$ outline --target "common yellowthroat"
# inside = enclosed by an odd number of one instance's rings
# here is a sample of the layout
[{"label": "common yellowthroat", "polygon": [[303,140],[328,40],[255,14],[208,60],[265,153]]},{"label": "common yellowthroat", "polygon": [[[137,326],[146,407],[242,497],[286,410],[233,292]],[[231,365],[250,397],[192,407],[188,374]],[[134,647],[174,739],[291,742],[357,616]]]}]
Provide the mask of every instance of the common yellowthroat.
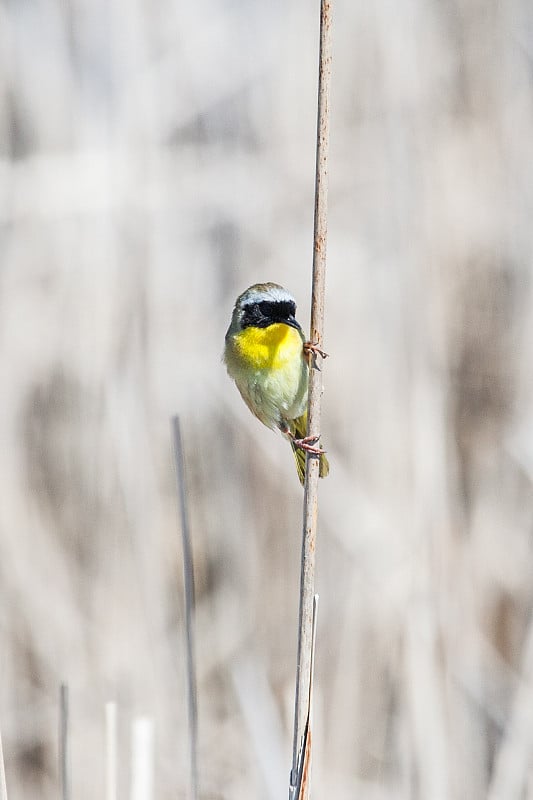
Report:
[{"label": "common yellowthroat", "polygon": [[243,399],[253,414],[268,428],[280,430],[290,441],[295,458],[299,479],[303,485],[305,474],[305,451],[319,455],[319,476],[324,477],[329,473],[329,464],[324,452],[317,444],[318,438],[306,437],[307,423],[307,402],[309,373],[308,358],[315,351],[325,356],[318,348],[306,341],[301,327],[295,318],[296,304],[291,294],[280,285],[273,283],[264,283],[251,286],[237,298],[225,340],[224,360],[229,375],[234,380]]}]

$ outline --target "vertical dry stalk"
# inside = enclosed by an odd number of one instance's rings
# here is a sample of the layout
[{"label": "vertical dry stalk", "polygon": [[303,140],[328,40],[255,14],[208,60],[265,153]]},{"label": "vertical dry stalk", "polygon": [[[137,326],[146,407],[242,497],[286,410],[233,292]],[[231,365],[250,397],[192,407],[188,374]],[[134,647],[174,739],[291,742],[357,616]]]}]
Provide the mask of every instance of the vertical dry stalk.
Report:
[{"label": "vertical dry stalk", "polygon": [[[319,72],[314,224],[314,241],[311,318],[311,342],[321,347],[323,337],[324,303],[326,263],[329,124],[331,73],[331,0],[321,0]],[[315,556],[318,503],[317,497],[319,470],[319,458],[308,453],[307,457],[304,501],[298,644],[295,709],[291,787],[295,786],[303,734],[308,716],[308,703],[312,653]],[[320,433],[322,382],[320,371],[311,367],[309,381],[308,422],[308,435],[317,437]]]},{"label": "vertical dry stalk", "polygon": [[303,737],[298,760],[298,772],[296,778],[292,783],[290,792],[296,799],[309,797],[310,791],[310,775],[312,744],[312,711],[313,689],[314,658],[315,652],[318,602],[318,594],[313,597],[313,620],[312,643],[309,688],[306,723],[304,728]]},{"label": "vertical dry stalk", "polygon": [[106,788],[105,795],[106,800],[117,800],[117,708],[116,703],[112,702],[105,703],[105,744],[106,748],[105,769],[105,784]]},{"label": "vertical dry stalk", "polygon": [[5,773],[5,769],[2,744],[1,731],[0,733],[0,800],[8,800],[6,778]]},{"label": "vertical dry stalk", "polygon": [[186,493],[185,472],[180,424],[178,416],[173,416],[172,421],[172,427],[177,485],[180,506],[182,541],[184,582],[185,604],[185,623],[187,662],[189,734],[190,744],[190,787],[191,797],[195,800],[198,796],[197,740],[198,736],[196,672],[194,638],[194,609],[195,601],[193,561]]},{"label": "vertical dry stalk", "polygon": [[62,684],[60,688],[60,715],[59,738],[59,758],[60,766],[61,796],[62,800],[70,800],[70,782],[69,759],[69,698],[68,685]]},{"label": "vertical dry stalk", "polygon": [[154,794],[154,729],[153,720],[148,717],[138,717],[132,723],[132,759],[130,800],[153,800]]}]

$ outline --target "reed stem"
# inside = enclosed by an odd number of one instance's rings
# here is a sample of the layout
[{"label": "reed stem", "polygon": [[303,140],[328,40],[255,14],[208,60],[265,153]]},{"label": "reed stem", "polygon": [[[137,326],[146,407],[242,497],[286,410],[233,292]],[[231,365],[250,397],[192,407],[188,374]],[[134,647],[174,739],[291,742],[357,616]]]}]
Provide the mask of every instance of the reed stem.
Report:
[{"label": "reed stem", "polygon": [[[319,457],[307,452],[304,498],[297,664],[292,767],[290,797],[294,796],[303,737],[309,710],[309,691],[313,646],[313,611],[318,502]],[[331,0],[321,0],[318,101],[316,159],[315,174],[314,237],[310,342],[321,348],[323,339],[327,228],[328,162],[330,115],[331,61]],[[320,436],[322,375],[315,362],[310,369],[308,407],[308,436]]]}]

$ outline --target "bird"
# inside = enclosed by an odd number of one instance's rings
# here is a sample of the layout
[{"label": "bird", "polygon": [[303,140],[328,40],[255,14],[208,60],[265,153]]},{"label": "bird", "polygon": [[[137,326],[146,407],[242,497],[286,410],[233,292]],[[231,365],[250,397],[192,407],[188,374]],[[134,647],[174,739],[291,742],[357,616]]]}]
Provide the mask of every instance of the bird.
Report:
[{"label": "bird", "polygon": [[225,339],[223,358],[228,374],[234,381],[244,401],[252,413],[268,428],[280,431],[290,442],[295,459],[299,480],[304,485],[306,451],[319,456],[319,475],[324,478],[329,472],[329,464],[324,451],[318,444],[319,437],[307,436],[307,405],[309,374],[309,360],[319,354],[322,358],[327,355],[314,344],[307,342],[301,327],[296,318],[296,303],[294,297],[279,284],[267,282],[254,284],[237,297]]}]

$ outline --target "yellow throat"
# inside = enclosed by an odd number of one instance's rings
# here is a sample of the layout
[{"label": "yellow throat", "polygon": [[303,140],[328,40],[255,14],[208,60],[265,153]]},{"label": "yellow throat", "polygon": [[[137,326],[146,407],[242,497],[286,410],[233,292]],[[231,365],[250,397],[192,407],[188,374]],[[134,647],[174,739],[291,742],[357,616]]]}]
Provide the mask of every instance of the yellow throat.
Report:
[{"label": "yellow throat", "polygon": [[302,338],[300,332],[294,328],[283,323],[274,323],[265,328],[246,327],[235,336],[234,343],[236,355],[252,369],[280,369],[294,358],[302,358]]}]

